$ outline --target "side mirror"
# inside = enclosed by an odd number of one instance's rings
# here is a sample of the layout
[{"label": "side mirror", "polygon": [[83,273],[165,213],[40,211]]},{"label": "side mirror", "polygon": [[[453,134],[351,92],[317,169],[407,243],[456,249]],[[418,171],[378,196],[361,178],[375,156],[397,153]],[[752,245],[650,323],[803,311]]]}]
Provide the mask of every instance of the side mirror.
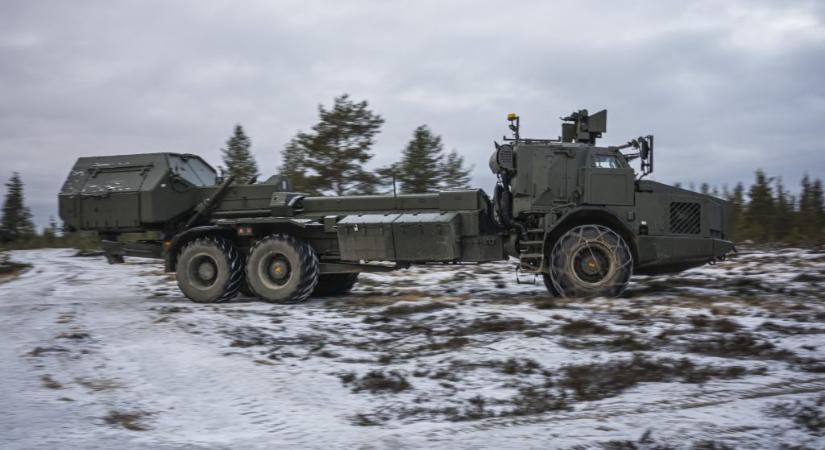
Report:
[{"label": "side mirror", "polygon": [[650,146],[648,140],[644,138],[640,137],[638,141],[640,145],[640,156],[642,160],[647,160],[649,156],[650,152]]}]

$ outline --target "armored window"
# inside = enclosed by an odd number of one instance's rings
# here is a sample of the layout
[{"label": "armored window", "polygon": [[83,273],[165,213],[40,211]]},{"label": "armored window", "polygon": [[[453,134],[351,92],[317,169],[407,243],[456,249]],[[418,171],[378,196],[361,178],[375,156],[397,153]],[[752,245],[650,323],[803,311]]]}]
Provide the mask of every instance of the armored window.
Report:
[{"label": "armored window", "polygon": [[613,155],[602,155],[596,154],[592,157],[593,162],[591,166],[596,168],[611,169],[615,169],[622,168],[621,163],[617,157]]},{"label": "armored window", "polygon": [[178,175],[193,185],[198,186],[207,186],[214,185],[216,177],[214,171],[201,161],[195,158],[189,158],[171,157],[170,162],[174,173]]}]

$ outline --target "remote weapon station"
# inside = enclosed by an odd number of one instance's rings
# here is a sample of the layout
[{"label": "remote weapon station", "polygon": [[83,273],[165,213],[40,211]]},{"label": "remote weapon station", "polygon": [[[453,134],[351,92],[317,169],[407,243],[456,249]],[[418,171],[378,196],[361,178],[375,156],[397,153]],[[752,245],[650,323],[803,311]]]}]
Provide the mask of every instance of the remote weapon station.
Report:
[{"label": "remote weapon station", "polygon": [[[175,272],[182,293],[195,302],[223,302],[242,294],[277,303],[298,303],[313,295],[323,296],[345,293],[354,285],[360,272],[388,271],[426,263],[477,263],[517,258],[517,271],[542,276],[547,289],[555,296],[617,296],[623,291],[633,274],[677,272],[723,258],[734,246],[727,238],[726,204],[717,198],[642,179],[653,171],[654,136],[643,136],[619,146],[598,147],[595,142],[606,130],[606,110],[591,114],[583,109],[563,118],[559,139],[521,138],[519,116],[508,115],[512,136],[496,144],[489,166],[498,179],[492,200],[481,190],[461,190],[409,195],[313,196],[291,191],[289,181],[276,175],[262,182],[235,183],[232,177],[221,179],[213,168],[197,155],[164,153],[79,158],[59,194],[60,216],[71,230],[96,230],[109,262],[121,262],[124,256],[164,258],[166,271]],[[638,174],[629,163],[637,158],[640,162]]]}]

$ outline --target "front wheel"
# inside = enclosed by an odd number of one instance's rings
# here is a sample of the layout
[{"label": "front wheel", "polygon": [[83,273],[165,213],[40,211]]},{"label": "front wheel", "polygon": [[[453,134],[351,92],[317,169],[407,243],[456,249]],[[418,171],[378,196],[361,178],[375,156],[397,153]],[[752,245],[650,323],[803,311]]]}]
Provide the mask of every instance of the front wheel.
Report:
[{"label": "front wheel", "polygon": [[633,261],[632,253],[624,239],[611,229],[600,225],[581,225],[573,228],[560,237],[554,245],[549,258],[549,282],[556,292],[565,297],[619,296],[626,287],[632,275]]},{"label": "front wheel", "polygon": [[302,302],[310,296],[318,282],[319,263],[316,253],[308,243],[287,235],[271,235],[257,242],[251,250],[246,266],[246,278],[249,288],[263,300],[271,302],[289,304]]}]

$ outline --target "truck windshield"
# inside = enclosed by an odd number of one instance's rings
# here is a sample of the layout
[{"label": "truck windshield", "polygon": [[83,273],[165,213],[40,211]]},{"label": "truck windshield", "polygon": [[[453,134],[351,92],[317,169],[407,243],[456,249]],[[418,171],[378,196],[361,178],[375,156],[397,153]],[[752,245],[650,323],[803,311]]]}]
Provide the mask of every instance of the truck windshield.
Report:
[{"label": "truck windshield", "polygon": [[604,155],[594,154],[593,157],[593,161],[592,166],[596,168],[613,169],[617,169],[623,167],[621,163],[618,158],[614,155]]}]

